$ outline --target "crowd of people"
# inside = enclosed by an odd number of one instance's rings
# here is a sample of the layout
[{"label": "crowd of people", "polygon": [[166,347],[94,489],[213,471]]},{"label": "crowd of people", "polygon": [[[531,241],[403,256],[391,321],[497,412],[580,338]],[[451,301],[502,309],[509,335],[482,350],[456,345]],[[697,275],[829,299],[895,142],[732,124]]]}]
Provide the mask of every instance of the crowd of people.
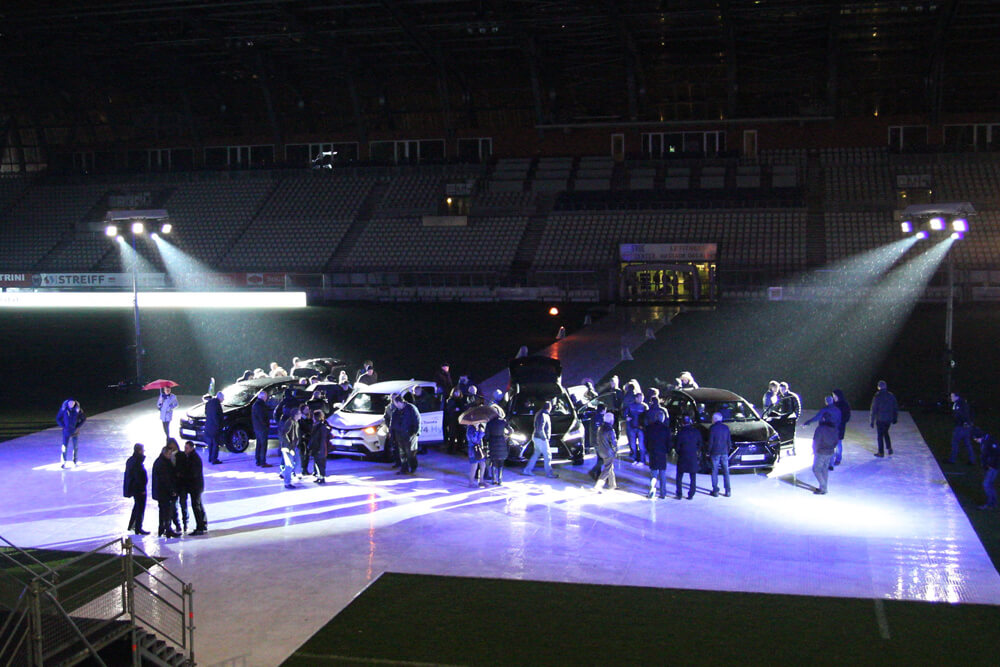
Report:
[{"label": "crowd of people", "polygon": [[[648,467],[647,497],[667,498],[667,462],[675,460],[673,498],[687,498],[695,497],[698,471],[706,460],[711,474],[711,496],[732,496],[729,461],[734,442],[724,414],[713,413],[705,436],[689,415],[678,415],[672,424],[659,390],[699,388],[692,374],[684,371],[674,382],[643,390],[634,378],[622,384],[616,375],[598,389],[587,380],[583,394],[575,396],[584,428],[586,449],[598,454],[590,474],[595,492],[618,488],[614,467],[619,458],[619,444],[623,439],[631,465]],[[334,375],[304,377],[300,383],[323,386],[305,399],[290,386],[276,407],[269,406],[267,392],[259,392],[250,410],[256,438],[255,465],[269,469],[267,446],[271,420],[277,423],[281,459],[279,473],[287,489],[310,477],[318,485],[326,484],[330,412],[360,384],[373,384],[378,378],[371,361],[364,362],[352,385],[345,370]],[[436,395],[424,397],[441,403],[448,452],[467,451],[469,487],[501,486],[509,452],[511,429],[505,416],[506,394],[500,390],[483,397],[466,375],[453,383],[447,362],[435,373]],[[158,535],[169,539],[188,532],[188,501],[195,521],[192,536],[208,532],[201,496],[205,486],[201,460],[192,441],[185,442],[183,452],[169,432],[178,401],[169,388],[163,388],[156,404],[167,440],[151,468],[151,493],[159,508]],[[825,405],[804,425],[817,424],[812,436],[815,494],[829,493],[829,473],[843,463],[843,441],[852,410],[843,391],[835,388],[824,400]],[[976,463],[973,441],[978,447],[984,472],[985,510],[997,506],[995,485],[1000,465],[1000,446],[992,436],[974,426],[970,406],[956,391],[951,394],[954,423],[950,464],[966,451],[969,465]],[[393,394],[384,410],[385,446],[398,475],[417,471],[421,417],[413,394]],[[894,455],[889,429],[898,421],[898,402],[884,381],[879,382],[870,406],[870,427],[876,430],[877,457]],[[144,445],[137,443],[125,467],[124,494],[135,502],[127,529],[141,535],[147,484]],[[531,476],[540,459],[545,477],[556,478],[548,445],[552,436],[551,401],[542,403],[533,418],[532,452],[520,474]],[[802,409],[802,400],[785,382],[771,381],[762,399],[761,417],[770,421],[789,420],[793,429]],[[56,417],[62,433],[61,465],[78,464],[80,429],[87,417],[78,401],[67,398]],[[206,396],[206,430],[209,463],[218,464],[224,395]],[[272,362],[272,377],[282,377],[283,368]]]},{"label": "crowd of people", "polygon": [[[180,451],[176,439],[169,438],[152,465],[151,474],[151,483],[144,466],[145,456],[145,446],[139,442],[134,445],[132,456],[126,461],[123,484],[123,496],[133,499],[133,505],[127,529],[138,535],[150,534],[143,527],[148,485],[152,496],[158,505],[158,536],[166,538],[176,538],[184,534],[199,536],[208,532],[207,519],[201,498],[204,490],[204,479],[202,462],[192,441],[184,442],[184,450]],[[189,501],[194,520],[194,529],[189,532]]]}]

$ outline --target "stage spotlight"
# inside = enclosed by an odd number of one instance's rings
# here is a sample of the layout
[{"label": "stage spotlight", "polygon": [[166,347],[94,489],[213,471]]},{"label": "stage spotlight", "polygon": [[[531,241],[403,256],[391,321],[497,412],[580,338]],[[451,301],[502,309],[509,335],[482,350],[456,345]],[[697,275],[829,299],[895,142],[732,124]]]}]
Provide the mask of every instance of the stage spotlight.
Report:
[{"label": "stage spotlight", "polygon": [[133,222],[131,228],[132,233],[138,235],[143,234],[145,229],[143,222]]},{"label": "stage spotlight", "polygon": [[111,237],[116,237],[118,234],[118,229],[116,225],[108,225],[105,229],[106,236]]},{"label": "stage spotlight", "polygon": [[964,237],[964,232],[958,231],[956,231],[951,234],[951,238],[957,240],[962,240]]},{"label": "stage spotlight", "polygon": [[552,316],[557,316],[559,313],[559,309],[554,306],[549,309],[548,313]]},{"label": "stage spotlight", "polygon": [[167,235],[172,232],[172,224],[168,222],[164,222],[160,227],[160,233]]},{"label": "stage spotlight", "polygon": [[928,238],[929,236],[928,232],[924,230],[923,230],[921,231],[920,231],[915,235],[918,240],[924,240]]},{"label": "stage spotlight", "polygon": [[938,217],[934,217],[929,220],[929,226],[931,230],[936,231],[943,231],[945,227],[945,222],[943,218]]},{"label": "stage spotlight", "polygon": [[904,234],[912,233],[913,229],[912,221],[903,221],[901,224],[901,229]]},{"label": "stage spotlight", "polygon": [[968,221],[964,218],[957,218],[952,221],[952,227],[955,232],[964,232],[968,231]]}]

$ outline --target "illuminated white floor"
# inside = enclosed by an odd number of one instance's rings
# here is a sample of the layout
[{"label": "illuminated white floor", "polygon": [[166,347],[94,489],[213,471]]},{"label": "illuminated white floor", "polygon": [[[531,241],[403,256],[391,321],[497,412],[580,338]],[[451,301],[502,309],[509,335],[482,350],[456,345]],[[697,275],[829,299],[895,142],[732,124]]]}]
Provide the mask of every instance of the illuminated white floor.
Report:
[{"label": "illuminated white floor", "polygon": [[[139,540],[148,553],[166,556],[168,565],[196,586],[197,657],[200,665],[276,665],[383,571],[445,574],[647,586],[1000,604],[1000,579],[908,415],[893,430],[896,457],[876,460],[866,413],[856,413],[848,432],[845,465],[831,475],[829,496],[815,496],[804,486],[813,484],[807,433],[803,432],[799,457],[785,459],[771,475],[737,474],[732,498],[710,498],[708,476],[699,476],[699,493],[694,500],[646,500],[644,471],[624,464],[619,470],[625,491],[597,495],[587,490],[586,468],[563,468],[562,479],[526,478],[509,469],[503,488],[470,489],[465,486],[466,463],[460,458],[434,452],[423,458],[418,476],[399,478],[385,465],[348,460],[331,460],[329,485],[285,491],[275,473],[257,472],[250,455],[223,455],[224,466],[206,466],[209,535],[162,542],[151,536]],[[159,442],[162,437],[153,402],[90,417],[81,440],[81,467],[63,472],[58,465],[58,432],[54,429],[0,444],[1,534],[18,545],[84,549],[123,533],[131,503],[121,497],[121,469],[134,441]],[[147,508],[146,528],[155,530],[156,508]]]}]

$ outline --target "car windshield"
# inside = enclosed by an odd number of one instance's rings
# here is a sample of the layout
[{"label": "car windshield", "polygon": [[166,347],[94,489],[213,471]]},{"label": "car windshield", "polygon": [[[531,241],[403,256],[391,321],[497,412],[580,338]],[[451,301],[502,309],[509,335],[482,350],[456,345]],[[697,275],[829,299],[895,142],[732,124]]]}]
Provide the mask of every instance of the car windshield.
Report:
[{"label": "car windshield", "polygon": [[386,394],[366,393],[361,392],[354,395],[344,406],[342,410],[347,412],[383,415],[389,400],[390,396]]},{"label": "car windshield", "polygon": [[226,387],[221,391],[224,395],[223,406],[232,407],[237,407],[245,405],[252,401],[260,390],[252,386],[241,384],[234,384]]},{"label": "car windshield", "polygon": [[551,400],[553,404],[551,415],[556,416],[573,414],[564,394],[542,391],[522,391],[517,394],[511,407],[510,415],[534,415],[546,400]]},{"label": "car windshield", "polygon": [[728,422],[737,422],[754,421],[759,419],[759,417],[752,407],[743,400],[709,402],[698,402],[698,419],[703,423],[711,423],[713,414],[717,412],[723,415],[723,421]]}]

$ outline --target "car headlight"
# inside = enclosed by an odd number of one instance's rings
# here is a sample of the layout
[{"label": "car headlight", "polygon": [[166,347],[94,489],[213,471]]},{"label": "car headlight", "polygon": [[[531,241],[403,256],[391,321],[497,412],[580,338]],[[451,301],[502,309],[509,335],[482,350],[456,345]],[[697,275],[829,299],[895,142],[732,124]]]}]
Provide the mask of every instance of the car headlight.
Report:
[{"label": "car headlight", "polygon": [[370,426],[365,428],[361,431],[366,435],[375,435],[377,431],[376,427],[374,426]]},{"label": "car headlight", "polygon": [[581,422],[577,422],[575,426],[574,426],[564,435],[563,440],[566,441],[581,440],[584,436],[584,428]]},{"label": "car headlight", "polygon": [[515,432],[510,435],[510,440],[515,443],[520,444],[527,442],[528,438],[524,433]]}]

